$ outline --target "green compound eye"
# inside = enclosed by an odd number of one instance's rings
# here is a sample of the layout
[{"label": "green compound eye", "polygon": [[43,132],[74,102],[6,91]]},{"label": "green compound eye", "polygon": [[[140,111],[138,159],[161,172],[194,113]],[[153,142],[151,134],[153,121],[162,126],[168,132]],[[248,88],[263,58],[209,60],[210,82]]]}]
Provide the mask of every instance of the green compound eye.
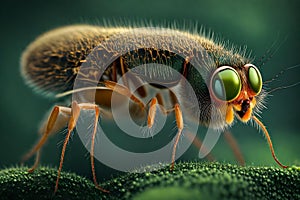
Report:
[{"label": "green compound eye", "polygon": [[259,71],[255,66],[251,65],[250,65],[248,69],[248,80],[251,88],[254,93],[256,94],[260,93],[260,92],[262,88],[262,79],[261,75]]},{"label": "green compound eye", "polygon": [[212,77],[211,88],[216,98],[223,101],[231,101],[238,97],[240,93],[242,85],[241,82],[239,75],[232,67],[226,66],[225,66],[218,68],[214,73]]}]

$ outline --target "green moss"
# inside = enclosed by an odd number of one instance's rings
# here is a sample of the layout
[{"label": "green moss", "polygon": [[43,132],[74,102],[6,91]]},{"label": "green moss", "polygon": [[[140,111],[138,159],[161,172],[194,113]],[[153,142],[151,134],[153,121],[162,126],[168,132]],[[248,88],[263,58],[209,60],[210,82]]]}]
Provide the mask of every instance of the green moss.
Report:
[{"label": "green moss", "polygon": [[[300,168],[294,167],[287,169],[282,169],[271,167],[242,167],[230,164],[186,162],[187,163],[177,163],[174,170],[170,172],[169,167],[165,167],[156,171],[141,173],[130,173],[100,184],[106,189],[110,190],[110,194],[106,194],[101,192],[96,189],[91,181],[71,173],[62,173],[58,192],[55,196],[55,199],[132,199],[140,200],[149,199],[234,199],[300,199]],[[28,174],[25,168],[11,168],[0,171],[0,196],[9,199],[31,199],[34,197],[40,199],[46,199],[52,196],[57,173],[56,169],[41,167],[32,174]]]},{"label": "green moss", "polygon": [[106,188],[110,188],[113,194],[117,194],[117,198],[127,198],[136,197],[136,199],[169,199],[170,197],[163,198],[169,189],[169,196],[176,196],[172,199],[187,199],[182,197],[188,194],[190,198],[195,199],[194,197],[206,199],[300,199],[300,171],[294,167],[289,169],[283,169],[272,167],[242,167],[230,164],[210,163],[200,163],[191,162],[187,163],[176,163],[174,171],[170,172],[168,167],[158,171],[143,173],[145,174],[129,174],[118,178],[108,182]]},{"label": "green moss", "polygon": [[11,168],[0,171],[0,199],[51,199],[49,198],[58,199],[96,199],[101,196],[101,192],[96,189],[91,181],[82,177],[76,175],[72,173],[68,173],[62,172],[61,177],[59,184],[59,189],[54,197],[53,195],[54,189],[57,173],[57,169],[50,168],[46,167],[39,167],[36,171],[32,173],[28,173],[27,170],[29,168],[20,167],[22,168]]},{"label": "green moss", "polygon": [[199,192],[201,191],[188,189],[187,188],[183,188],[176,186],[172,186],[174,187],[165,187],[161,188],[159,187],[155,188],[151,188],[133,198],[135,200],[144,200],[163,199],[169,199],[173,200],[180,199],[195,199],[199,200],[206,199],[210,199],[208,194],[204,195]]}]

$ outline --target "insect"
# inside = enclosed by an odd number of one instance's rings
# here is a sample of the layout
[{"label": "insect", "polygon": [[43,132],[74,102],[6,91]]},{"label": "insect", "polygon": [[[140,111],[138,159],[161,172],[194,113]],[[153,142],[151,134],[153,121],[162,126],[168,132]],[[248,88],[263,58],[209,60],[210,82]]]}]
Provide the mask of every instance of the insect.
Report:
[{"label": "insect", "polygon": [[[94,185],[103,192],[109,192],[99,186],[96,179],[94,163],[94,150],[96,129],[102,107],[110,107],[111,92],[116,91],[122,97],[127,98],[141,110],[147,108],[147,124],[150,129],[155,123],[156,105],[160,105],[163,111],[167,114],[171,112],[175,114],[177,133],[172,151],[172,161],[171,168],[174,168],[176,149],[184,127],[182,107],[182,102],[189,101],[185,90],[181,90],[180,97],[176,96],[173,92],[169,90],[169,99],[171,107],[167,108],[161,95],[157,94],[148,103],[141,100],[148,95],[146,88],[140,86],[136,92],[131,92],[128,84],[121,85],[116,82],[124,74],[132,71],[136,64],[157,63],[167,65],[181,74],[192,86],[197,98],[197,102],[200,106],[200,116],[195,121],[207,127],[210,123],[214,129],[222,130],[231,126],[235,119],[244,122],[252,121],[260,127],[267,139],[273,158],[282,168],[288,167],[281,164],[275,155],[270,137],[267,130],[263,124],[256,116],[259,110],[263,108],[263,100],[266,95],[261,74],[258,68],[252,63],[252,59],[247,57],[244,51],[226,48],[222,43],[217,43],[203,35],[165,28],[141,28],[118,27],[112,28],[87,25],[77,25],[55,29],[42,35],[29,45],[22,55],[21,64],[22,75],[28,84],[40,93],[54,97],[68,95],[80,91],[73,88],[75,79],[79,77],[86,80],[95,80],[91,77],[99,75],[96,67],[83,75],[80,71],[80,67],[85,63],[88,56],[95,48],[99,51],[105,50],[113,55],[118,47],[124,43],[137,44],[138,49],[124,53],[112,62],[105,70],[96,84],[96,96],[93,103],[79,103],[75,101],[70,102],[71,107],[55,106],[41,129],[42,135],[38,143],[23,157],[24,161],[36,154],[35,164],[28,170],[33,173],[39,162],[40,150],[50,136],[67,126],[68,131],[63,144],[57,178],[55,186],[55,193],[57,190],[67,144],[71,134],[76,126],[81,110],[91,110],[95,111],[93,135],[92,133],[90,156]],[[205,70],[205,75],[200,78],[191,60],[196,56],[199,50],[193,44],[198,44],[206,51],[212,62],[198,67]],[[147,69],[147,75],[161,74],[165,77],[161,80],[163,84],[177,85],[183,84],[180,78],[173,79],[164,74],[168,72]],[[161,48],[143,46],[146,42],[160,44]],[[108,42],[113,38],[118,40],[110,46],[103,46],[104,42]],[[132,76],[124,82],[136,82],[138,78]],[[153,87],[163,90],[167,89],[156,84],[152,84]],[[88,85],[80,90],[90,90]],[[177,55],[181,52],[185,57]],[[192,41],[192,45],[185,41]]]}]

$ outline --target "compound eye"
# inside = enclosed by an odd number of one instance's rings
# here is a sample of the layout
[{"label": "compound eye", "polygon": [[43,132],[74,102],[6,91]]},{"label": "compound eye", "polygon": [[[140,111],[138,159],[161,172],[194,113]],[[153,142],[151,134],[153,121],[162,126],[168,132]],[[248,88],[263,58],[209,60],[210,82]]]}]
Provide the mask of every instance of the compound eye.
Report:
[{"label": "compound eye", "polygon": [[211,90],[216,98],[222,101],[231,101],[235,99],[239,96],[242,86],[241,80],[239,75],[236,70],[231,67],[227,66],[223,66],[219,68],[214,72],[214,73],[211,80]]},{"label": "compound eye", "polygon": [[256,95],[260,93],[262,88],[262,78],[260,73],[258,69],[253,65],[249,65],[248,72],[248,79],[250,87],[253,93]]}]

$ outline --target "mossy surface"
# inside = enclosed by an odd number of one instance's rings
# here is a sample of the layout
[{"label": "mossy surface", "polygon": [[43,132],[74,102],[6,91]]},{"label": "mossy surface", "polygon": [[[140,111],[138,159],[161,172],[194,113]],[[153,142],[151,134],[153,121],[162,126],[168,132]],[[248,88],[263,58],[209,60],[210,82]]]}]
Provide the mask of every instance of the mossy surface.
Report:
[{"label": "mossy surface", "polygon": [[134,199],[138,200],[149,199],[247,199],[300,199],[300,172],[299,168],[295,168],[283,169],[271,167],[240,167],[235,165],[215,163],[206,163],[188,162],[184,163],[177,163],[174,170],[170,171],[168,166],[155,171],[142,173],[130,173],[100,184],[104,188],[110,190],[109,194],[103,193],[94,188],[94,184],[89,180],[71,173],[62,172],[58,192],[52,197],[57,173],[56,169],[44,167],[40,167],[33,173],[28,173],[26,168],[11,168],[0,171],[0,195],[1,199],[87,199]]},{"label": "mossy surface", "polygon": [[160,170],[141,174],[129,174],[106,183],[110,189],[112,194],[116,194],[116,199],[120,198],[147,199],[236,199],[300,199],[300,170],[296,168],[283,169],[272,167],[242,167],[230,164],[210,163],[200,163],[190,162],[188,163],[176,163],[174,171],[169,171],[168,167]]},{"label": "mossy surface", "polygon": [[59,189],[55,195],[53,196],[54,189],[57,175],[57,169],[53,168],[44,167],[40,167],[32,173],[27,172],[28,168],[24,167],[18,168],[10,168],[0,171],[0,199],[96,199],[101,196],[101,192],[94,188],[94,184],[89,180],[85,178],[79,176],[73,173],[62,172],[59,184]]}]

